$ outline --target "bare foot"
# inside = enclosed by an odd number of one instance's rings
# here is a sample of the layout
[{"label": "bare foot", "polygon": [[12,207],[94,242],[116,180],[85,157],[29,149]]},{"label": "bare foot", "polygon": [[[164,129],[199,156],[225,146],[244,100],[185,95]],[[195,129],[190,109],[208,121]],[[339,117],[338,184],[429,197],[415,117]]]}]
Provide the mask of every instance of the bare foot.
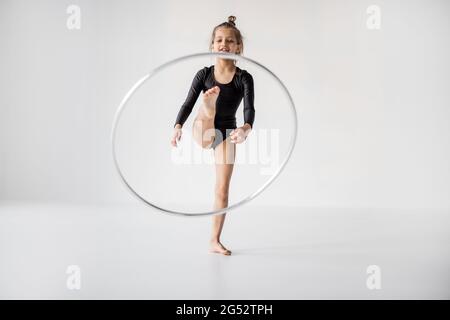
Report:
[{"label": "bare foot", "polygon": [[210,244],[210,252],[213,253],[219,253],[225,255],[231,255],[231,251],[225,248],[220,242],[216,241],[211,241]]},{"label": "bare foot", "polygon": [[203,104],[204,108],[203,109],[206,116],[210,118],[214,118],[216,110],[216,103],[220,90],[221,89],[217,86],[214,87],[206,91],[203,96]]}]

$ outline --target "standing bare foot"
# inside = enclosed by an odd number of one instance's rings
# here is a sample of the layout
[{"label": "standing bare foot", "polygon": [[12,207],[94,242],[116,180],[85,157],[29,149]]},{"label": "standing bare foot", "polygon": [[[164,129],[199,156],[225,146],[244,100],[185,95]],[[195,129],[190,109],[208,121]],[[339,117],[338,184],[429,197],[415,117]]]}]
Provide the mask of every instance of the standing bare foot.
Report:
[{"label": "standing bare foot", "polygon": [[211,241],[210,244],[210,252],[213,253],[219,253],[225,255],[231,255],[231,251],[227,249],[218,241]]},{"label": "standing bare foot", "polygon": [[220,90],[221,89],[217,86],[214,87],[206,91],[203,96],[203,104],[204,108],[203,109],[206,116],[210,118],[214,118],[216,110],[216,103]]}]

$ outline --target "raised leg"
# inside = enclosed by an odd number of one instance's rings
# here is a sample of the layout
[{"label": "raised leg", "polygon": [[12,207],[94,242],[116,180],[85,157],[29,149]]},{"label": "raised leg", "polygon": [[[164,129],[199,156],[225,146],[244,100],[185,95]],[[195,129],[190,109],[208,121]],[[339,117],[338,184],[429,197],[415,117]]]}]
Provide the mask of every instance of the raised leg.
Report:
[{"label": "raised leg", "polygon": [[193,125],[193,132],[192,132],[194,140],[203,148],[210,148],[214,140],[215,134],[214,121],[216,109],[216,103],[220,90],[218,86],[212,88],[205,92],[203,96],[203,103],[200,107],[197,115],[195,119]]}]

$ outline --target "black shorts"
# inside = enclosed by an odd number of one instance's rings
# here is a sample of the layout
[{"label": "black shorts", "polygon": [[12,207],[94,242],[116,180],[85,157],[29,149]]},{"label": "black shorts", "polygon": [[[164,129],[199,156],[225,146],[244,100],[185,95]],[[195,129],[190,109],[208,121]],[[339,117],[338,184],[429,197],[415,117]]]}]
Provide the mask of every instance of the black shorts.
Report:
[{"label": "black shorts", "polygon": [[218,145],[229,137],[231,132],[232,131],[237,128],[215,128],[215,137],[211,147],[213,150]]}]

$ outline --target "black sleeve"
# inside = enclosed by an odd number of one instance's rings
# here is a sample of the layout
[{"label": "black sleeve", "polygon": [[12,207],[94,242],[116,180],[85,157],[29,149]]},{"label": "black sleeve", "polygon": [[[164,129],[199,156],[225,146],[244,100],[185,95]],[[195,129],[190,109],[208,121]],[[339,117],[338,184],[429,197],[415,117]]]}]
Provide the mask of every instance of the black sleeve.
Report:
[{"label": "black sleeve", "polygon": [[254,88],[253,77],[247,72],[246,71],[243,75],[243,79],[242,79],[244,95],[243,97],[244,103],[244,122],[250,124],[253,129],[253,125],[255,116],[254,101]]},{"label": "black sleeve", "polygon": [[197,100],[200,93],[204,88],[204,83],[205,73],[207,68],[205,68],[199,71],[198,71],[193,80],[192,84],[185,101],[181,107],[177,116],[176,121],[174,127],[178,124],[182,126],[187,119],[191,112]]}]

